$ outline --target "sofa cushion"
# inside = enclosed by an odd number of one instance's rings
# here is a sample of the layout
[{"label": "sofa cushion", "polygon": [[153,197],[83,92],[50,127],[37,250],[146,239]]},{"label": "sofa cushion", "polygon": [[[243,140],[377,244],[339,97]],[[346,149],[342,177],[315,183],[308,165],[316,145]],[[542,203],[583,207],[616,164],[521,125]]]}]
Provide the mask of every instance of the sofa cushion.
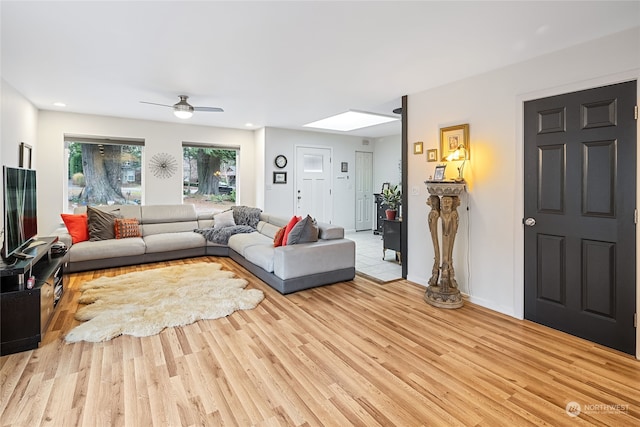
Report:
[{"label": "sofa cushion", "polygon": [[318,223],[319,233],[319,238],[325,240],[340,239],[344,238],[344,228],[339,226],[323,223]]},{"label": "sofa cushion", "polygon": [[89,240],[88,224],[87,219],[87,213],[75,215],[71,214],[61,214],[61,217],[66,227],[66,228],[72,239],[73,244]]},{"label": "sofa cushion", "polygon": [[244,256],[246,260],[260,267],[269,273],[273,273],[274,259],[274,249],[272,245],[267,245],[260,244],[256,245],[250,246],[245,249]]},{"label": "sofa cushion", "polygon": [[166,252],[187,249],[197,248],[202,247],[204,253],[205,240],[203,236],[192,231],[182,232],[163,233],[150,235],[143,237],[146,247],[146,253],[151,253]]},{"label": "sofa cushion", "polygon": [[282,217],[269,214],[263,212],[260,216],[260,220],[278,227],[286,226],[289,221],[289,219],[285,217]]},{"label": "sofa cushion", "polygon": [[133,218],[128,219],[120,218],[115,218],[115,224],[114,231],[116,239],[130,238],[137,237],[141,237],[139,222],[137,219]]},{"label": "sofa cushion", "polygon": [[247,225],[255,229],[258,224],[262,210],[258,208],[249,207],[245,206],[233,206],[232,208],[235,224],[240,225]]},{"label": "sofa cushion", "polygon": [[195,221],[174,222],[147,224],[143,223],[142,228],[142,236],[148,236],[158,234],[172,233],[187,232],[192,231],[198,227],[198,222],[194,220]]},{"label": "sofa cushion", "polygon": [[205,228],[209,228],[213,227],[213,217],[215,213],[219,213],[217,211],[215,212],[211,211],[203,212],[200,212],[200,211],[196,213],[197,217],[198,227],[196,227],[201,229]]},{"label": "sofa cushion", "polygon": [[282,226],[278,226],[262,221],[261,220],[258,224],[257,231],[266,236],[273,239],[275,237],[278,232],[280,228],[284,228]]},{"label": "sofa cushion", "polygon": [[245,256],[245,252],[246,248],[256,245],[262,245],[273,246],[273,241],[269,238],[257,232],[252,233],[240,234],[236,234],[230,237],[228,245],[232,249],[240,255]]},{"label": "sofa cushion", "polygon": [[87,211],[89,235],[89,241],[97,241],[113,239],[115,238],[115,219],[122,217],[118,214],[112,213],[88,206]]},{"label": "sofa cushion", "polygon": [[131,238],[129,239],[114,239],[98,241],[87,241],[78,243],[71,246],[68,251],[70,263],[100,259],[116,258],[141,255],[145,254],[145,244],[142,238]]},{"label": "sofa cushion", "polygon": [[234,220],[234,214],[232,210],[228,210],[214,215],[214,229],[218,229],[231,226],[235,226],[237,224]]},{"label": "sofa cushion", "polygon": [[141,224],[154,224],[180,222],[197,222],[198,218],[193,204],[184,204],[182,205],[151,205],[141,206]]},{"label": "sofa cushion", "polygon": [[318,241],[318,229],[316,221],[308,214],[304,219],[300,220],[291,230],[287,237],[287,245],[299,244],[304,243],[309,243]]}]

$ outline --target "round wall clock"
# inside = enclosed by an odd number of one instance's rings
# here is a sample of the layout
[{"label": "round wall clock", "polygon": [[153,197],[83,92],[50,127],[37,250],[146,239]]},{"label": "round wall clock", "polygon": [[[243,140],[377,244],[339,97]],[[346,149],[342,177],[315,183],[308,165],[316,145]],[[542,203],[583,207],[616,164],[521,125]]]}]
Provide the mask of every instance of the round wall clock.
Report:
[{"label": "round wall clock", "polygon": [[283,155],[277,155],[275,159],[275,164],[278,168],[282,169],[283,168],[287,165],[287,158]]},{"label": "round wall clock", "polygon": [[176,172],[178,168],[176,159],[168,153],[158,153],[153,156],[149,162],[149,166],[154,176],[163,179],[169,178]]}]

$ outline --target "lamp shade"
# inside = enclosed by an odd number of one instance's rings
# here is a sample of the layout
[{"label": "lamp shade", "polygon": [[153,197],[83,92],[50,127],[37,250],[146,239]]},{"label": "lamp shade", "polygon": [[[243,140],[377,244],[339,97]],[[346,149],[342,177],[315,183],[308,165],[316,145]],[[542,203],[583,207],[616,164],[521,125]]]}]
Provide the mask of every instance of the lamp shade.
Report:
[{"label": "lamp shade", "polygon": [[463,161],[458,168],[458,176],[455,180],[459,182],[464,180],[463,174],[465,163],[467,159],[467,154],[464,145],[460,144],[456,150],[448,156],[446,158],[447,161]]},{"label": "lamp shade", "polygon": [[174,112],[177,118],[186,119],[192,117],[194,109],[194,107],[190,105],[187,101],[188,96],[182,95],[180,97],[180,101],[173,106]]},{"label": "lamp shade", "polygon": [[174,112],[175,116],[182,119],[186,119],[191,118],[193,114],[191,111],[185,110],[174,110]]}]

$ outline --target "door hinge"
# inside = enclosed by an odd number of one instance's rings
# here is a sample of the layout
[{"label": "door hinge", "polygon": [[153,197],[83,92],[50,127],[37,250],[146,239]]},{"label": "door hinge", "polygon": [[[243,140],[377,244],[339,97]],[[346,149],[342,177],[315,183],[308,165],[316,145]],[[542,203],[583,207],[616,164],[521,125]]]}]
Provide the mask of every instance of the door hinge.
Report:
[{"label": "door hinge", "polygon": [[634,209],[634,224],[637,224],[638,220],[638,211],[637,209],[638,208]]},{"label": "door hinge", "polygon": [[634,313],[634,328],[637,328],[637,313]]},{"label": "door hinge", "polygon": [[638,120],[638,105],[634,106],[634,119],[637,120]]}]

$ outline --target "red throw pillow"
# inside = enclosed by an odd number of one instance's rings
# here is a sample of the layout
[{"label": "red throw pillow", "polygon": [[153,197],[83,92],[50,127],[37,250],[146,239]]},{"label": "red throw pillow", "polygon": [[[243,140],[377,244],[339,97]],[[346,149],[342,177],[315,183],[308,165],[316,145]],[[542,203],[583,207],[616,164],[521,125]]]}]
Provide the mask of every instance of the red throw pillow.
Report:
[{"label": "red throw pillow", "polygon": [[283,238],[285,230],[286,227],[281,227],[277,232],[274,238],[274,247],[282,246],[283,242]]},{"label": "red throw pillow", "polygon": [[288,236],[291,230],[296,224],[297,222],[301,220],[301,217],[297,216],[293,216],[287,225],[284,232],[282,242],[282,246],[286,246]]},{"label": "red throw pillow", "polygon": [[68,231],[71,236],[73,244],[80,242],[89,240],[88,224],[87,219],[87,213],[81,214],[61,214],[61,217]]}]

